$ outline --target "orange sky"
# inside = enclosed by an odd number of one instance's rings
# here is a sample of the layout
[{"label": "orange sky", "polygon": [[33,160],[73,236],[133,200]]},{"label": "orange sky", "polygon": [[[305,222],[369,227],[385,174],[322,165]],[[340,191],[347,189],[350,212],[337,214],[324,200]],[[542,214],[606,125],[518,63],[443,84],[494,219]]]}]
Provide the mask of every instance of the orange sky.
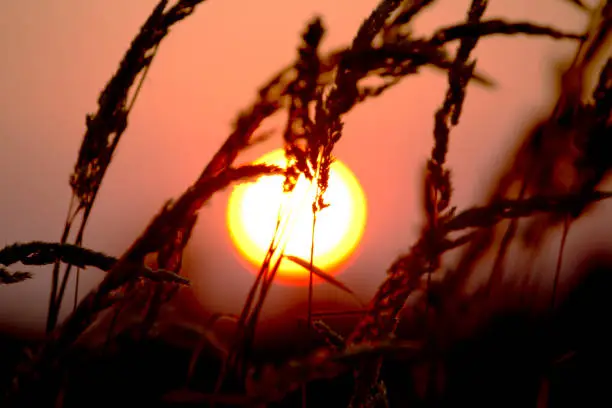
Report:
[{"label": "orange sky", "polygon": [[[328,31],[324,41],[324,49],[347,43],[377,0],[244,1],[209,0],[184,22],[175,27],[161,47],[100,192],[85,237],[85,246],[117,256],[131,243],[168,198],[177,196],[192,182],[228,134],[235,114],[253,100],[257,88],[273,73],[293,60],[305,23],[316,14],[322,15]],[[2,143],[0,150],[0,238],[4,244],[35,240],[58,241],[70,196],[68,181],[84,130],[84,115],[95,110],[98,93],[115,70],[124,51],[157,0],[65,0],[61,2],[8,2],[0,15],[0,132]],[[347,116],[344,137],[337,146],[336,154],[358,176],[367,195],[369,213],[364,238],[351,264],[340,277],[365,300],[372,294],[390,262],[413,242],[420,224],[418,187],[420,169],[432,146],[433,112],[441,102],[446,88],[446,76],[426,69],[422,75],[408,79],[381,98],[357,107]],[[554,94],[553,76],[556,62],[569,58],[576,45],[539,38],[499,37],[482,40],[477,50],[478,68],[497,80],[497,89],[470,87],[460,126],[451,135],[449,162],[454,174],[454,203],[462,208],[477,202],[508,145],[549,107]],[[203,210],[188,253],[187,266],[208,307],[236,310],[251,281],[229,246],[224,213],[229,190],[218,194]],[[0,289],[0,324],[9,322],[24,327],[40,327],[45,317],[50,276],[47,269],[40,269],[33,281]],[[587,18],[563,0],[492,0],[486,16],[556,25],[568,31],[581,31]],[[469,0],[442,0],[415,22],[417,34],[431,33],[433,28],[462,20]],[[591,241],[601,235],[600,243],[609,242],[602,225],[583,223],[574,229],[568,243],[570,251],[580,243],[580,231],[589,231]],[[276,289],[271,293],[271,307],[306,296],[303,289]],[[243,160],[250,160],[281,144],[279,136],[245,154]],[[100,272],[89,270],[82,273],[83,289],[100,280]],[[323,288],[316,293],[345,298],[334,289]],[[567,257],[566,269],[571,268],[572,257]],[[598,213],[609,205],[600,203]]]}]

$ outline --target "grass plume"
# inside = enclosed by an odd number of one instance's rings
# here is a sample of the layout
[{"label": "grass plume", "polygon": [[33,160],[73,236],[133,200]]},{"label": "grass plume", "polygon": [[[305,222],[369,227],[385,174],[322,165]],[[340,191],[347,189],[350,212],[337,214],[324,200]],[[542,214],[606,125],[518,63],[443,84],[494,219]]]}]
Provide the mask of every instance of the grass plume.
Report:
[{"label": "grass plume", "polygon": [[[448,338],[458,326],[465,301],[488,305],[480,295],[491,295],[502,281],[504,264],[510,246],[521,243],[538,252],[549,233],[563,223],[561,247],[553,287],[553,309],[566,239],[571,223],[588,212],[595,204],[612,197],[602,186],[612,168],[610,157],[612,126],[612,61],[608,44],[612,35],[612,1],[603,1],[593,10],[580,1],[571,1],[579,12],[589,12],[589,23],[583,33],[570,33],[534,22],[484,18],[489,1],[472,0],[463,22],[439,28],[429,35],[418,37],[411,32],[413,21],[433,4],[433,0],[380,0],[358,29],[350,43],[327,52],[320,51],[327,30],[321,17],[310,19],[299,38],[295,60],[279,70],[258,89],[253,102],[236,115],[231,132],[189,187],[179,197],[167,201],[139,236],[117,259],[83,246],[84,232],[105,175],[128,125],[128,119],[148,71],[163,41],[177,24],[189,17],[204,0],[159,1],[126,51],[117,70],[98,96],[98,111],[87,116],[85,132],[70,182],[73,196],[60,242],[15,243],[0,249],[0,285],[12,285],[32,278],[33,272],[11,272],[7,268],[19,263],[28,266],[53,265],[45,343],[31,355],[14,379],[3,406],[76,406],[69,403],[72,364],[82,356],[80,346],[102,330],[101,354],[168,338],[188,346],[183,389],[173,383],[158,386],[166,406],[194,404],[257,405],[288,401],[305,384],[350,377],[353,381],[344,401],[352,407],[387,407],[398,386],[384,370],[387,363],[402,364],[410,372],[427,365],[425,394],[421,402],[435,405],[443,392],[438,380],[443,374],[439,361],[446,357]],[[419,238],[389,265],[386,276],[366,306],[343,314],[358,320],[347,334],[335,329],[330,315],[313,311],[313,283],[314,276],[356,298],[352,288],[314,265],[314,229],[318,213],[330,204],[324,200],[337,143],[353,143],[344,130],[344,117],[363,101],[381,97],[408,76],[418,75],[425,66],[445,72],[448,88],[433,118],[433,145],[423,172],[423,223]],[[499,36],[538,36],[557,41],[572,41],[578,46],[572,63],[559,77],[560,95],[550,113],[525,136],[481,204],[462,210],[453,205],[453,183],[447,157],[453,128],[459,126],[463,105],[472,86],[494,87],[494,81],[471,55],[483,38]],[[191,284],[182,274],[183,256],[204,204],[225,187],[271,175],[284,175],[283,191],[291,195],[299,178],[307,178],[315,192],[312,210],[314,217],[310,260],[285,254],[292,209],[280,207],[275,236],[237,316],[218,311],[202,320],[190,321],[184,316],[167,317],[173,301]],[[283,261],[296,263],[310,273],[307,313],[307,350],[275,364],[256,362],[254,344],[262,310]],[[234,165],[242,152],[257,142],[262,122],[281,111],[286,119],[280,139],[288,162],[286,168],[263,164]],[[59,312],[72,268],[94,267],[106,272],[100,283],[80,300],[75,298],[75,309],[60,326]],[[493,252],[494,260],[485,288],[466,301],[460,297],[464,285],[481,261]],[[452,270],[443,270],[442,258],[451,251],[462,251]],[[410,297],[424,291],[424,311],[409,304]],[[405,320],[407,312],[425,315],[425,327]],[[400,322],[411,325],[415,338],[400,338]],[[221,322],[230,323],[235,331],[224,338],[217,330]],[[586,89],[591,72],[599,73],[594,89]],[[201,380],[199,370],[211,370],[213,379]],[[452,56],[447,46],[458,41],[457,52]],[[201,363],[211,352],[215,362]],[[368,79],[377,79],[377,85],[364,85]],[[546,380],[541,402],[551,384]],[[302,406],[311,403],[303,396]]]}]

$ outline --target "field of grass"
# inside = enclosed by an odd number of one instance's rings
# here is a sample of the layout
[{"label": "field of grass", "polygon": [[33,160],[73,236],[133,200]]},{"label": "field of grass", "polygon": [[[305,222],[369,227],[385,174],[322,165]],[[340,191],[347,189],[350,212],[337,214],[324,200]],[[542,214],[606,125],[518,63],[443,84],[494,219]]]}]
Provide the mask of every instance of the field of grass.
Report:
[{"label": "field of grass", "polygon": [[[70,181],[72,197],[60,242],[19,242],[0,249],[0,284],[15,285],[33,276],[23,268],[53,264],[45,341],[29,343],[1,336],[2,360],[0,407],[196,406],[407,407],[487,406],[510,407],[611,406],[612,400],[606,391],[612,376],[607,294],[612,287],[612,251],[587,259],[572,292],[561,302],[556,290],[562,265],[565,240],[574,222],[612,194],[601,189],[612,166],[612,1],[603,0],[594,10],[574,0],[576,12],[591,16],[583,32],[571,33],[531,22],[486,18],[487,0],[473,0],[462,24],[442,27],[424,38],[411,34],[410,25],[434,0],[381,0],[347,46],[324,53],[319,48],[326,29],[319,17],[306,23],[293,64],[277,72],[260,88],[254,105],[238,115],[233,130],[187,191],[163,207],[137,239],[118,259],[82,246],[83,236],[103,180],[129,124],[130,113],[157,52],[172,29],[196,11],[205,13],[204,0],[160,1],[145,22],[98,98],[98,110],[86,118],[87,127]],[[256,332],[263,306],[283,255],[282,246],[272,245],[238,316],[200,311],[182,267],[183,253],[204,204],[217,192],[237,182],[272,174],[285,174],[285,191],[291,192],[299,175],[312,180],[318,190],[312,211],[322,210],[335,144],[352,142],[343,137],[343,116],[365,100],[384,97],[387,90],[429,65],[448,73],[448,90],[433,118],[432,152],[423,171],[421,234],[411,247],[389,263],[387,274],[369,303],[342,323],[312,313],[312,295],[305,306],[305,334],[268,347],[259,346]],[[473,208],[456,208],[453,203],[452,169],[445,164],[452,130],[460,124],[462,106],[471,81],[493,88],[495,80],[471,56],[481,36],[543,36],[576,44],[575,56],[558,80],[560,92],[550,116],[525,135],[517,135],[519,149],[504,153],[508,164],[490,187],[487,201]],[[503,283],[505,261],[513,244],[535,255],[553,231],[562,231],[552,293],[537,310],[508,292],[531,296],[528,285],[508,289]],[[258,140],[261,122],[280,111],[287,116],[280,142],[291,165],[285,170],[269,165],[234,165],[240,154]],[[59,318],[70,278],[85,268],[98,268],[106,273],[99,285],[74,304],[74,311],[62,322]],[[310,259],[296,260],[310,272],[310,295],[313,275],[348,293],[351,289],[315,266]],[[465,283],[484,264],[489,272],[485,283],[467,295]],[[444,256],[459,253],[452,268],[442,267]]]}]

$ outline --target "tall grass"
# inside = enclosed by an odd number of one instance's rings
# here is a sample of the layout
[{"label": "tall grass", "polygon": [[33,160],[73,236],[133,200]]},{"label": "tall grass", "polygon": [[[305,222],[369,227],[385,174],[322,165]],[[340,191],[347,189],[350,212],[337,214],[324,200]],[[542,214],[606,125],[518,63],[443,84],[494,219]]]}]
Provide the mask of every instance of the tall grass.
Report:
[{"label": "tall grass", "polygon": [[[0,250],[0,283],[13,284],[31,278],[31,272],[11,272],[6,268],[14,264],[33,265],[54,264],[48,309],[47,340],[18,373],[2,406],[70,406],[71,379],[64,365],[85,334],[111,314],[106,345],[120,346],[119,338],[143,341],[155,336],[160,311],[189,281],[181,275],[182,255],[202,207],[219,190],[236,182],[271,174],[285,174],[284,192],[291,193],[300,176],[312,181],[317,193],[312,206],[314,215],[328,204],[323,199],[336,144],[344,141],[343,116],[362,101],[381,96],[408,75],[416,75],[424,65],[447,71],[449,89],[434,116],[433,147],[423,174],[423,211],[425,219],[419,239],[390,265],[387,274],[350,334],[342,336],[312,311],[313,274],[344,291],[351,289],[315,266],[311,255],[317,239],[313,237],[310,259],[289,258],[310,271],[309,299],[307,310],[310,344],[307,355],[297,355],[282,365],[254,366],[253,345],[260,312],[284,256],[281,225],[290,214],[280,214],[275,235],[239,316],[216,314],[192,328],[203,339],[192,349],[185,388],[164,395],[165,405],[201,403],[232,405],[261,404],[284,400],[301,388],[303,406],[309,405],[307,383],[354,373],[353,392],[345,400],[353,407],[386,407],[390,390],[381,376],[383,362],[399,358],[408,366],[428,365],[426,402],[436,401],[439,357],[456,325],[457,306],[467,301],[461,296],[464,283],[487,253],[496,253],[489,281],[468,301],[485,304],[502,280],[504,260],[510,245],[520,239],[536,252],[550,230],[562,224],[564,240],[573,221],[612,193],[597,190],[612,166],[609,152],[612,129],[612,59],[602,67],[593,67],[598,55],[607,55],[612,19],[612,2],[604,1],[593,11],[576,0],[577,12],[590,12],[591,22],[584,33],[568,33],[531,22],[486,18],[487,0],[473,0],[463,23],[438,29],[426,37],[414,37],[407,28],[434,0],[381,0],[360,27],[351,44],[324,54],[318,49],[326,29],[319,17],[308,23],[300,41],[295,62],[279,71],[259,89],[257,100],[237,116],[232,132],[190,187],[180,197],[168,201],[134,243],[118,259],[81,247],[83,235],[107,169],[128,126],[130,112],[159,47],[173,26],[203,7],[204,0],[177,0],[173,5],[160,1],[135,37],[117,70],[100,95],[97,112],[87,116],[87,127],[70,182],[73,195],[60,243],[16,243]],[[453,205],[451,169],[445,164],[452,129],[460,124],[462,106],[471,85],[493,86],[471,55],[481,37],[496,35],[540,36],[577,43],[575,59],[561,79],[561,94],[548,119],[537,126],[508,159],[508,167],[500,174],[486,204],[460,211]],[[287,114],[282,140],[289,164],[286,169],[265,165],[233,165],[240,153],[258,140],[254,137],[262,121],[281,110]],[[73,313],[58,326],[58,316],[72,268],[95,267],[107,272],[100,284],[75,305]],[[403,338],[396,334],[410,295],[423,290],[425,326],[416,330],[416,338]],[[198,382],[194,374],[206,349],[213,349],[219,356],[212,383]],[[448,251],[463,250],[456,267],[434,282],[432,275],[441,272],[441,259]],[[231,340],[222,340],[214,327],[223,318],[235,322],[236,330]],[[118,327],[118,317],[139,302],[137,318],[130,327]],[[570,151],[572,180],[560,180],[558,168]],[[585,89],[587,73],[601,71],[595,90]],[[524,219],[527,233],[517,237],[519,219]],[[379,85],[363,85],[366,78],[380,78]],[[458,41],[457,52],[452,56],[446,45]],[[558,280],[563,250],[562,244],[554,287]],[[502,220],[510,220],[508,228],[501,228]],[[500,234],[502,238],[498,248],[493,243]],[[556,306],[554,289],[550,307]],[[69,242],[75,224],[76,236]]]}]

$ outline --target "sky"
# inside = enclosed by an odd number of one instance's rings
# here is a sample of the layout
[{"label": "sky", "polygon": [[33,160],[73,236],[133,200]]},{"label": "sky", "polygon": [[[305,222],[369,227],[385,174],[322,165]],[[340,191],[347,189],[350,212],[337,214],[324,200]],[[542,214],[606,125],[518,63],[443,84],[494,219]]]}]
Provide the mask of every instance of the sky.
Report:
[{"label": "sky", "polygon": [[[185,21],[175,26],[162,44],[101,189],[84,240],[84,246],[119,257],[169,198],[177,197],[197,176],[229,133],[236,114],[254,100],[258,87],[295,57],[300,35],[311,18],[320,14],[327,29],[323,50],[347,44],[377,1],[373,0],[248,1],[208,0]],[[85,114],[95,111],[98,94],[115,70],[126,49],[157,0],[65,0],[61,2],[7,2],[0,17],[0,141],[0,245],[36,240],[58,242],[71,194],[68,183],[85,127]],[[433,114],[443,99],[446,89],[446,76],[428,68],[420,76],[408,78],[387,94],[357,107],[346,116],[344,135],[334,153],[358,176],[368,200],[368,218],[363,240],[340,277],[365,301],[372,295],[390,263],[416,239],[420,225],[420,172],[432,146]],[[556,94],[553,72],[576,50],[573,43],[533,37],[494,37],[481,40],[477,49],[478,68],[496,81],[494,90],[470,85],[460,126],[452,131],[448,164],[453,172],[454,204],[461,208],[480,203],[505,153],[532,124],[546,115]],[[205,308],[236,312],[253,279],[230,244],[224,217],[230,189],[219,193],[203,208],[186,257],[186,269]],[[39,268],[33,281],[0,288],[0,324],[32,329],[41,328],[45,319],[50,279],[49,268]],[[486,16],[554,25],[568,31],[581,32],[588,19],[566,0],[492,0]],[[415,34],[428,35],[437,27],[463,20],[468,0],[441,0],[414,22]],[[575,228],[567,241],[569,254],[579,251],[587,233],[591,245],[606,245],[611,237],[600,223],[586,221]],[[277,287],[271,292],[270,317],[306,297],[305,289]],[[238,161],[247,162],[281,145],[279,132],[269,141],[246,152]],[[339,303],[355,308],[350,299],[333,288],[321,286],[314,296],[334,298]],[[102,272],[87,270],[81,273],[81,294],[101,280]],[[558,243],[542,250],[544,265]],[[569,256],[564,268],[570,270],[578,258]],[[595,213],[611,210],[609,205],[600,204]]]}]

